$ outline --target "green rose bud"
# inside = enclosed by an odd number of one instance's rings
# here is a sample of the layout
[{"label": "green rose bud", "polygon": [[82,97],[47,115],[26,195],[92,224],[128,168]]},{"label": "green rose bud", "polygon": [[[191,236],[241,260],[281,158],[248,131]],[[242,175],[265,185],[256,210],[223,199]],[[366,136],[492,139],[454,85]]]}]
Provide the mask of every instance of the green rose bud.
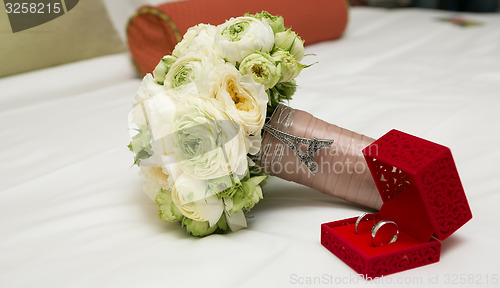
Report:
[{"label": "green rose bud", "polygon": [[278,48],[287,51],[299,61],[303,60],[304,54],[304,41],[294,32],[290,28],[287,31],[281,32],[275,34],[275,48]]},{"label": "green rose bud", "polygon": [[213,233],[217,230],[218,226],[219,225],[215,225],[211,227],[210,228],[208,220],[204,222],[198,221],[196,221],[186,217],[184,217],[182,221],[182,226],[186,227],[187,232],[195,236],[203,237],[209,235]]},{"label": "green rose bud", "polygon": [[284,20],[282,16],[276,16],[272,15],[266,11],[262,11],[261,13],[257,13],[253,15],[251,14],[245,14],[245,16],[253,17],[262,20],[266,21],[271,27],[274,33],[274,34],[285,31],[286,29],[284,25]]},{"label": "green rose bud", "polygon": [[182,220],[182,226],[186,227],[187,232],[195,236],[203,237],[211,234],[216,232],[219,233],[227,231],[229,229],[225,215],[223,214],[220,218],[218,222],[214,226],[210,227],[208,221],[203,222],[201,221],[196,221],[184,216]]},{"label": "green rose bud", "polygon": [[241,187],[236,190],[232,198],[233,204],[232,208],[230,211],[231,213],[235,213],[242,210],[247,211],[254,207],[255,204],[259,202],[259,200],[263,198],[262,191],[261,187],[259,185],[267,176],[255,176],[241,183]]},{"label": "green rose bud", "polygon": [[160,61],[156,67],[153,72],[154,79],[160,84],[163,84],[165,80],[165,77],[173,63],[178,59],[174,56],[169,55],[165,55]]},{"label": "green rose bud", "polygon": [[234,194],[232,199],[233,201],[233,205],[231,210],[230,211],[231,213],[235,213],[240,211],[244,209],[250,209],[255,205],[252,205],[253,194],[252,192],[256,187],[257,186],[252,183],[243,182],[241,187],[238,188]]},{"label": "green rose bud", "polygon": [[159,216],[160,220],[164,221],[173,222],[181,220],[183,216],[180,211],[172,201],[171,194],[170,190],[161,189],[159,193],[158,193],[156,197],[155,202],[159,208]]},{"label": "green rose bud", "polygon": [[288,82],[297,77],[302,70],[305,66],[298,62],[295,57],[294,57],[287,51],[282,50],[278,50],[271,55],[271,56],[281,67],[282,76],[279,82]]},{"label": "green rose bud", "polygon": [[268,177],[264,175],[261,176],[258,176],[252,177],[246,182],[250,182],[257,186],[255,186],[255,188],[254,192],[252,196],[252,200],[253,204],[252,206],[256,204],[259,200],[263,199],[263,196],[261,187],[258,185]]},{"label": "green rose bud", "polygon": [[278,82],[281,77],[281,68],[277,66],[274,60],[267,53],[255,52],[246,57],[241,63],[239,67],[239,70],[242,75],[252,75],[255,81],[256,82],[264,85],[265,89],[268,89],[274,86]]}]

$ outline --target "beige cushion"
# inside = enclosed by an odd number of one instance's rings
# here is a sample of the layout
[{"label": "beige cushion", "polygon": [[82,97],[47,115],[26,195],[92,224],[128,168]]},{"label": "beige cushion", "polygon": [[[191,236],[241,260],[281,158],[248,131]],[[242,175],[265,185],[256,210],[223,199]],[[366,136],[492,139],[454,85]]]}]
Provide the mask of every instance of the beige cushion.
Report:
[{"label": "beige cushion", "polygon": [[125,47],[108,18],[107,12],[101,0],[83,0],[78,2],[76,6],[55,19],[35,27],[15,33],[13,33],[7,14],[1,8],[0,19],[0,77],[86,59],[125,51]]}]

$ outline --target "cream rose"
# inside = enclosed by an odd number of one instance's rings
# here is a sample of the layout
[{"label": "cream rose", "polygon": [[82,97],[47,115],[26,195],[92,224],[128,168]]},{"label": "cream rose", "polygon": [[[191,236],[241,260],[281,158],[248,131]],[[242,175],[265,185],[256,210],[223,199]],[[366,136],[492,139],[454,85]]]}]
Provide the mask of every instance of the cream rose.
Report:
[{"label": "cream rose", "polygon": [[224,210],[224,205],[221,199],[218,199],[216,195],[207,188],[207,181],[194,178],[184,173],[177,178],[173,187],[171,196],[173,202],[183,215],[195,221],[208,221],[210,226],[211,227],[215,225],[219,220]]},{"label": "cream rose", "polygon": [[162,172],[162,167],[149,167],[141,166],[140,169],[139,174],[143,180],[143,190],[147,196],[153,200],[155,200],[156,196],[160,191],[162,189],[168,190],[172,187],[168,182],[168,175]]},{"label": "cream rose", "polygon": [[251,75],[246,75],[242,76],[235,67],[229,64],[219,65],[214,72],[213,76],[215,88],[215,98],[222,103],[227,114],[244,128],[247,135],[256,135],[260,133],[265,121],[268,97],[263,85],[256,83]]}]

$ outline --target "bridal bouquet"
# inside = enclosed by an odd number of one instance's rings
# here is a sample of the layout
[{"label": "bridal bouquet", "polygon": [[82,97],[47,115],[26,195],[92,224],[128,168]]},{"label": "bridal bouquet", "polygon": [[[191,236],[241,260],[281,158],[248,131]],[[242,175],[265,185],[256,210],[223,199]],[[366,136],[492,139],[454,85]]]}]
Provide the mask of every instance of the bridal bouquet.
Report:
[{"label": "bridal bouquet", "polygon": [[305,66],[300,63],[304,55],[303,41],[291,30],[285,28],[283,18],[264,12],[256,14],[233,18],[218,26],[200,24],[189,29],[170,55],[164,56],[152,73],[145,76],[136,94],[129,117],[129,126],[131,133],[129,148],[135,155],[134,161],[140,168],[144,191],[158,206],[160,219],[164,221],[179,222],[193,235],[200,236],[238,230],[247,226],[245,215],[263,197],[261,185],[266,176],[255,167],[252,158],[261,148],[261,136],[264,123],[280,102],[290,98],[295,91],[295,79]]}]

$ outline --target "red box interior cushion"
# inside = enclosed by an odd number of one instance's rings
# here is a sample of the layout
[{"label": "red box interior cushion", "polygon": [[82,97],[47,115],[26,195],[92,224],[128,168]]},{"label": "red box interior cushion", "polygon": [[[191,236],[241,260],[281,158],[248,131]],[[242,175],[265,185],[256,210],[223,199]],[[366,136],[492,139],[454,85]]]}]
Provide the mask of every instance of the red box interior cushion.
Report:
[{"label": "red box interior cushion", "polygon": [[350,224],[333,227],[329,227],[338,233],[342,237],[365,253],[370,256],[386,254],[388,252],[410,247],[423,243],[401,230],[400,231],[397,241],[393,243],[376,247],[372,246],[371,235],[371,229],[377,222],[381,220],[377,215],[376,217],[368,220],[364,220],[359,224],[358,229],[359,234],[355,234],[355,224],[357,217],[346,219],[345,222]]}]

